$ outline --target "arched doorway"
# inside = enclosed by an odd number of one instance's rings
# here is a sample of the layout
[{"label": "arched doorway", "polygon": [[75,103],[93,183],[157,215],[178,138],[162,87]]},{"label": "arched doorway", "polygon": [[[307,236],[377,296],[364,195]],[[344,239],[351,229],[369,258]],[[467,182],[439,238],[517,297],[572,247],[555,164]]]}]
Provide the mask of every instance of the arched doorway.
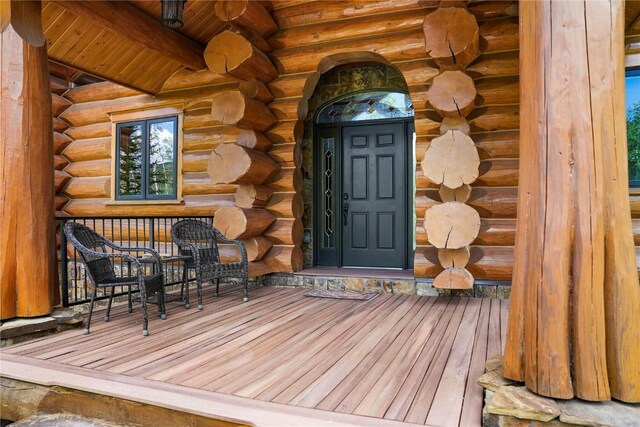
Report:
[{"label": "arched doorway", "polygon": [[374,267],[406,269],[412,267],[414,242],[414,188],[413,107],[401,74],[392,67],[382,64],[342,66],[323,75],[310,102],[311,111],[305,125],[305,137],[303,141],[303,172],[305,176],[305,225],[306,231],[305,266]]}]

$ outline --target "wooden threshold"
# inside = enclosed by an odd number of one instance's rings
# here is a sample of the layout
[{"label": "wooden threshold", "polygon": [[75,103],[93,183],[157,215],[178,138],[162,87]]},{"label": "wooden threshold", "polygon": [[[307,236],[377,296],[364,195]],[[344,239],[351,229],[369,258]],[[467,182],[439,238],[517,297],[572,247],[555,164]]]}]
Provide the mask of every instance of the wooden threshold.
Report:
[{"label": "wooden threshold", "polygon": [[1,354],[0,376],[17,380],[49,386],[59,386],[113,397],[185,412],[231,422],[259,426],[370,426],[408,427],[418,425],[413,424],[293,406],[245,398],[145,379],[98,371],[86,368],[70,366],[13,354]]}]

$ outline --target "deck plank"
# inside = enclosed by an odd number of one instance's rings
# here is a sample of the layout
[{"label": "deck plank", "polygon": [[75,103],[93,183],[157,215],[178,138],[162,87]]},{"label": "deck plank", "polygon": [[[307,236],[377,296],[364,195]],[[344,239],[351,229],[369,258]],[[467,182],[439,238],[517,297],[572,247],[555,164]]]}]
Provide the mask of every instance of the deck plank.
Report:
[{"label": "deck plank", "polygon": [[484,399],[483,400],[484,389],[477,384],[477,379],[484,373],[484,369],[487,356],[488,324],[488,320],[491,303],[489,299],[483,299],[481,307],[480,314],[476,328],[470,367],[464,394],[464,398],[460,421],[460,426],[473,426],[482,424],[482,419],[481,415]]},{"label": "deck plank", "polygon": [[[426,420],[426,424],[436,424],[446,426],[457,426],[462,409],[472,355],[475,335],[482,301],[478,299],[470,299],[467,305],[455,338],[450,354],[447,359],[444,371],[439,383]],[[447,420],[443,424],[442,420]]]},{"label": "deck plank", "polygon": [[397,359],[399,349],[416,330],[435,301],[427,299],[412,307],[398,324],[392,325],[389,331],[372,347],[366,343],[362,345],[357,345],[303,391],[288,403],[298,406],[314,407],[361,364],[369,365],[370,360],[375,360],[374,365],[368,369],[367,377],[374,381],[379,376],[376,371],[376,367],[381,365],[385,367]]},{"label": "deck plank", "polygon": [[436,351],[435,357],[431,366],[423,380],[404,421],[424,424],[431,406],[448,359],[468,302],[468,300],[463,299],[459,300],[452,317],[445,331],[445,334]]},{"label": "deck plank", "polygon": [[[248,409],[248,413],[262,414],[270,408],[282,417],[283,408],[295,408],[294,421],[320,419],[329,423],[346,421],[367,425],[366,420],[379,420],[378,426],[407,423],[445,425],[477,425],[481,421],[482,391],[474,382],[483,372],[485,359],[500,351],[505,340],[508,306],[507,301],[444,297],[424,297],[383,294],[370,301],[354,301],[304,297],[305,289],[261,287],[252,289],[250,302],[241,303],[241,293],[236,287],[227,288],[220,297],[214,297],[210,286],[204,289],[204,310],[185,309],[178,303],[168,303],[168,320],[155,318],[155,306],[149,307],[151,336],[142,338],[140,312],[129,314],[125,303],[114,306],[110,323],[102,322],[103,310],[96,310],[91,334],[84,336],[79,330],[69,331],[3,349],[2,357],[15,357],[16,363],[33,363],[37,371],[75,373],[73,378],[96,378],[96,388],[123,387],[123,394],[129,396],[128,387],[156,387],[169,393],[177,392],[202,398],[226,396],[233,401],[254,403],[259,410]],[[191,408],[189,398],[182,398],[179,404]]]}]

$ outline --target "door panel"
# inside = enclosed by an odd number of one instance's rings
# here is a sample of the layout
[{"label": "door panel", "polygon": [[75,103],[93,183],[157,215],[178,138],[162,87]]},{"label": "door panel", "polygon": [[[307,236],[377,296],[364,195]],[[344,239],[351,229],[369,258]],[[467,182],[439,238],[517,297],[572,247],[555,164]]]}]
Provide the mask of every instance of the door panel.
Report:
[{"label": "door panel", "polygon": [[407,219],[405,181],[405,148],[404,127],[402,123],[386,123],[348,126],[342,127],[343,156],[342,193],[342,260],[344,266],[405,268],[407,237],[405,232]]}]

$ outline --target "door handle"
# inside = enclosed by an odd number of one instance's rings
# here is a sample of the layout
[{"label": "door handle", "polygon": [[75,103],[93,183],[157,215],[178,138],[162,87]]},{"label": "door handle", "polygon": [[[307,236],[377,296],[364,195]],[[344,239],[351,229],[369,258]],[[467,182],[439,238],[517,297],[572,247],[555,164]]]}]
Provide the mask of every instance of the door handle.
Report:
[{"label": "door handle", "polygon": [[346,201],[343,205],[343,210],[342,208],[343,214],[343,222],[344,226],[346,226],[348,222],[348,217],[349,205]]}]

